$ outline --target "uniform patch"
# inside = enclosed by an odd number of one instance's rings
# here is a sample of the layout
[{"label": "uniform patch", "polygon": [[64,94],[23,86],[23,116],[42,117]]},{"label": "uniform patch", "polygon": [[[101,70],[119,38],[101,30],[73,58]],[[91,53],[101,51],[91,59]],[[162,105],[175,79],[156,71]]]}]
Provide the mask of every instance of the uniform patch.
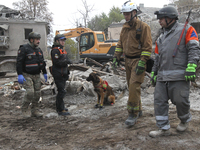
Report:
[{"label": "uniform patch", "polygon": [[29,54],[28,59],[32,59],[32,56],[30,55]]},{"label": "uniform patch", "polygon": [[191,37],[196,37],[197,39],[197,36],[195,32],[193,31],[191,35]]},{"label": "uniform patch", "polygon": [[21,52],[21,50],[18,50],[18,54],[22,53]]},{"label": "uniform patch", "polygon": [[59,58],[58,54],[55,54],[55,58],[58,59]]}]

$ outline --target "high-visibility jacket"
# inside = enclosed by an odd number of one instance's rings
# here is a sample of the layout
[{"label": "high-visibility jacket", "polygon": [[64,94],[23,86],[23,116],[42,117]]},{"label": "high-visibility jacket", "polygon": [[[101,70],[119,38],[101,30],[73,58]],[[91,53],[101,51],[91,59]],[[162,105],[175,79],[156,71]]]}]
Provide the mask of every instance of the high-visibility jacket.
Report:
[{"label": "high-visibility jacket", "polygon": [[44,60],[43,54],[42,50],[38,47],[34,48],[29,44],[23,44],[25,45],[20,45],[18,52],[17,59],[16,69],[18,74],[23,74],[23,72],[34,75],[35,74],[40,74],[40,73],[42,69],[43,74],[46,74],[46,67],[45,69],[46,64]]},{"label": "high-visibility jacket", "polygon": [[199,55],[200,51],[199,44],[198,36],[196,31],[191,25],[187,25],[183,35],[175,57],[173,57],[174,50],[177,44],[182,31],[184,27],[184,24],[183,24],[176,22],[172,28],[168,31],[164,29],[160,36],[158,38],[156,42],[155,52],[156,56],[152,70],[152,71],[157,73],[157,81],[170,81],[185,80],[184,74],[188,63],[192,63],[197,64],[199,60]]}]

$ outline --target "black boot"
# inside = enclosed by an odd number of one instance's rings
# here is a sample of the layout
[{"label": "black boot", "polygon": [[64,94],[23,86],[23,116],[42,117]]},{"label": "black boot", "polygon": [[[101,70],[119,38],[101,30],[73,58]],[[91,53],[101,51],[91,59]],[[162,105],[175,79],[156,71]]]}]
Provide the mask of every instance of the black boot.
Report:
[{"label": "black boot", "polygon": [[134,126],[137,121],[138,115],[137,116],[133,114],[129,114],[129,116],[127,120],[125,122],[126,125],[130,126]]}]

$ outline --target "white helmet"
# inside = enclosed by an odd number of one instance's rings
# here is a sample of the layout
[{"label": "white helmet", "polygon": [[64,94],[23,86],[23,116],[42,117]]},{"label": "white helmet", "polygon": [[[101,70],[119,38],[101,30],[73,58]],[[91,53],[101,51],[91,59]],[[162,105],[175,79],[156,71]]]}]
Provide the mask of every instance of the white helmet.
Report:
[{"label": "white helmet", "polygon": [[138,11],[137,10],[137,5],[132,2],[126,1],[128,2],[125,2],[122,6],[121,13],[126,12],[132,12],[134,10]]}]

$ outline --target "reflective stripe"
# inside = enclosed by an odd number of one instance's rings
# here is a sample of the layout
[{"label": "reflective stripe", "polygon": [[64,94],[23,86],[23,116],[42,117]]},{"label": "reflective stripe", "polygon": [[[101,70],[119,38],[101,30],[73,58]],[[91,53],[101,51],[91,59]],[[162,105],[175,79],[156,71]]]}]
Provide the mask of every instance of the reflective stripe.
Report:
[{"label": "reflective stripe", "polygon": [[38,64],[26,64],[26,67],[29,67],[38,66]]},{"label": "reflective stripe", "polygon": [[158,71],[158,74],[162,76],[175,75],[173,76],[183,74],[185,73],[185,70],[170,70],[166,71]]},{"label": "reflective stripe", "polygon": [[169,130],[170,129],[170,125],[166,125],[163,127],[160,128],[164,130]]},{"label": "reflective stripe", "polygon": [[130,110],[139,110],[139,106],[135,107],[134,107],[127,105],[127,109]]},{"label": "reflective stripe", "polygon": [[121,48],[116,48],[115,51],[118,52],[123,52],[123,49]]},{"label": "reflective stripe", "polygon": [[151,56],[151,52],[145,51],[143,51],[141,55],[144,56]]},{"label": "reflective stripe", "polygon": [[156,120],[168,120],[168,116],[156,116]]}]

